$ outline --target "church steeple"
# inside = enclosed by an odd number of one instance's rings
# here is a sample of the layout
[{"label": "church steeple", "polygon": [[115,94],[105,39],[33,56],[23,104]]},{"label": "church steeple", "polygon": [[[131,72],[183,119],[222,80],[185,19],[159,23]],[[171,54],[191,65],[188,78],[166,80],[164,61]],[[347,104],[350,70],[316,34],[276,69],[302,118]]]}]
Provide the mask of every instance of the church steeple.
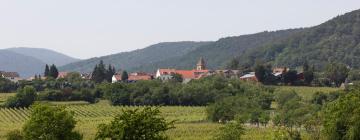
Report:
[{"label": "church steeple", "polygon": [[206,70],[206,67],[204,59],[201,57],[200,58],[196,66],[196,70]]}]

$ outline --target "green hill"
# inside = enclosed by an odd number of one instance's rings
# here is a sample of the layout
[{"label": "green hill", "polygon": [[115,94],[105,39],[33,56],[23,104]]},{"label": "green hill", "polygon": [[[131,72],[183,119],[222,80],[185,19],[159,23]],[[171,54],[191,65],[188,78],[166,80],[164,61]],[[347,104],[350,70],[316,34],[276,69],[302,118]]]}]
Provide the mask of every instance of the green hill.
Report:
[{"label": "green hill", "polygon": [[159,68],[167,68],[165,67],[178,68],[189,69],[194,68],[196,63],[200,57],[206,58],[207,66],[210,68],[215,69],[224,67],[227,62],[234,57],[242,55],[246,50],[260,47],[266,43],[282,39],[290,35],[300,31],[302,29],[288,29],[290,30],[285,30],[270,32],[263,32],[254,34],[223,38],[215,42],[207,44],[208,45],[201,46],[186,54],[182,56],[176,57],[155,63],[151,64],[143,65],[140,67],[134,68],[133,70],[149,71],[153,71]]},{"label": "green hill", "polygon": [[254,64],[257,58],[277,66],[283,66],[294,67],[301,66],[305,60],[308,60],[310,64],[314,64],[317,68],[321,68],[329,62],[342,62],[354,68],[360,68],[360,9],[341,16],[336,17],[320,25],[305,29],[282,40],[271,42],[258,49],[254,49],[250,50],[244,55],[239,56],[239,60],[246,60],[240,62],[244,65]]}]

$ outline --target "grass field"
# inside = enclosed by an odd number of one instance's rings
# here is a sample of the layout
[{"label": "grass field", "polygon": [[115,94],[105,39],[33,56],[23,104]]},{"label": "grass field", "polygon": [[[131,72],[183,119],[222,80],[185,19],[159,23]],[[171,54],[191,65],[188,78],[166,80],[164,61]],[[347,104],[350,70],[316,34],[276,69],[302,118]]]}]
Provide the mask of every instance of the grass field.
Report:
[{"label": "grass field", "polygon": [[[193,107],[171,106],[160,107],[161,114],[168,120],[176,120],[176,128],[168,131],[167,133],[171,139],[178,140],[206,140],[211,139],[213,135],[222,124],[208,122],[206,118],[206,107]],[[125,106],[111,106],[108,102],[103,100],[95,104],[89,104],[86,102],[81,101],[67,102],[46,102],[55,105],[65,105],[67,110],[74,111],[76,120],[77,120],[76,130],[83,134],[85,140],[94,139],[97,130],[97,126],[102,123],[109,123],[115,115],[121,113],[123,109],[130,109],[141,108],[143,107]],[[11,130],[20,129],[29,116],[30,110],[27,108],[14,109],[6,108],[0,108],[0,139],[5,139],[5,134]],[[295,91],[301,96],[306,99],[310,99],[312,95],[318,91],[321,91],[326,93],[338,90],[337,88],[317,87],[302,87],[280,86],[275,86],[276,90]],[[271,139],[271,135],[274,128],[265,128],[247,127],[246,134],[242,137],[245,139],[258,140]],[[9,97],[15,94],[0,94],[0,103],[2,103]]]},{"label": "grass field", "polygon": [[6,100],[8,98],[11,96],[14,96],[16,94],[14,93],[0,93],[0,105],[2,105]]},{"label": "grass field", "polygon": [[313,94],[317,92],[329,93],[334,91],[341,90],[340,88],[324,87],[314,87],[296,86],[272,86],[276,88],[275,92],[276,91],[294,91],[300,96],[306,100],[310,100],[311,99]]}]

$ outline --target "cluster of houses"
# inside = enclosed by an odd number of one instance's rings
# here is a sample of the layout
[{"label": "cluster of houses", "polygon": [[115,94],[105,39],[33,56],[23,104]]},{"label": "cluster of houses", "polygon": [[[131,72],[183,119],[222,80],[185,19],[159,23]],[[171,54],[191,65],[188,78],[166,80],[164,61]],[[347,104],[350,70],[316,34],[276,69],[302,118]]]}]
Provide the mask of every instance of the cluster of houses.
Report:
[{"label": "cluster of houses", "polygon": [[10,72],[0,71],[0,77],[7,79],[11,81],[16,82],[20,80],[22,80],[17,72]]},{"label": "cluster of houses", "polygon": [[[241,71],[237,70],[211,70],[207,69],[205,61],[203,58],[200,58],[196,65],[195,69],[190,70],[186,70],[170,69],[169,68],[165,69],[160,68],[154,74],[150,73],[138,72],[129,73],[127,81],[130,82],[135,82],[141,80],[146,80],[159,79],[164,81],[169,80],[173,78],[174,74],[178,74],[182,76],[184,84],[192,80],[201,78],[217,74],[222,75],[228,78],[238,78],[245,81],[258,81],[255,75],[255,72],[250,72],[246,74],[241,73]],[[8,72],[0,71],[0,77],[8,79],[15,82],[22,80],[17,72]],[[273,71],[273,75],[277,77],[281,77],[284,71],[288,71],[288,68],[274,68]],[[121,77],[122,72],[118,72],[113,75],[112,80],[113,83],[121,81]],[[91,73],[80,74],[83,79],[91,79]],[[58,78],[65,78],[68,74],[68,72],[59,72]],[[303,73],[298,73],[298,78],[303,80]],[[36,77],[32,77],[25,80],[32,80]],[[45,78],[44,76],[40,78]]]},{"label": "cluster of houses", "polygon": [[[190,70],[166,69],[158,69],[155,74],[143,73],[135,72],[137,73],[130,73],[129,76],[128,81],[132,81],[130,82],[141,80],[146,80],[159,79],[164,81],[172,79],[174,74],[178,74],[182,76],[183,80],[184,83],[188,82],[194,79],[198,79],[212,75],[213,75],[217,74],[222,75],[228,78],[238,78],[245,81],[253,81],[257,82],[258,80],[255,75],[255,72],[250,72],[246,74],[242,74],[241,71],[237,70],[210,70],[206,68],[206,64],[203,58],[200,58],[197,64],[195,69]],[[281,77],[284,71],[288,71],[290,69],[288,68],[274,68],[273,71],[273,75],[277,77]],[[116,74],[115,74],[112,79],[112,83],[121,81],[121,72]],[[303,79],[303,73],[298,73],[298,79]]]},{"label": "cluster of houses", "polygon": [[[240,77],[240,71],[238,70],[211,70],[207,69],[205,61],[203,58],[200,58],[196,65],[195,69],[189,70],[169,69],[170,68],[163,69],[161,68],[157,70],[155,74],[145,73],[140,73],[138,72],[134,73],[130,73],[129,76],[128,81],[132,82],[135,81],[142,80],[146,80],[159,79],[164,81],[169,80],[173,78],[174,74],[178,74],[182,76],[184,84],[194,79],[198,79],[212,75],[216,74],[220,74],[225,76],[226,77],[231,78],[236,77],[236,78]],[[113,76],[112,81],[113,83],[121,81],[121,71]]]}]

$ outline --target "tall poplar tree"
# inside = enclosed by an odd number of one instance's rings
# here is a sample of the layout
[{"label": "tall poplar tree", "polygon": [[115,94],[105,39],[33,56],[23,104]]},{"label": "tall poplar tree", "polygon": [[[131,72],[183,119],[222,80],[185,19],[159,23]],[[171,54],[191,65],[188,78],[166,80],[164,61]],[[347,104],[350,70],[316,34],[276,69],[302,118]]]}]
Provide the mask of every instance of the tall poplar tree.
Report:
[{"label": "tall poplar tree", "polygon": [[44,74],[45,77],[48,77],[50,72],[48,64],[46,64]]},{"label": "tall poplar tree", "polygon": [[50,67],[49,76],[53,78],[57,78],[59,73],[57,68],[53,63]]}]

